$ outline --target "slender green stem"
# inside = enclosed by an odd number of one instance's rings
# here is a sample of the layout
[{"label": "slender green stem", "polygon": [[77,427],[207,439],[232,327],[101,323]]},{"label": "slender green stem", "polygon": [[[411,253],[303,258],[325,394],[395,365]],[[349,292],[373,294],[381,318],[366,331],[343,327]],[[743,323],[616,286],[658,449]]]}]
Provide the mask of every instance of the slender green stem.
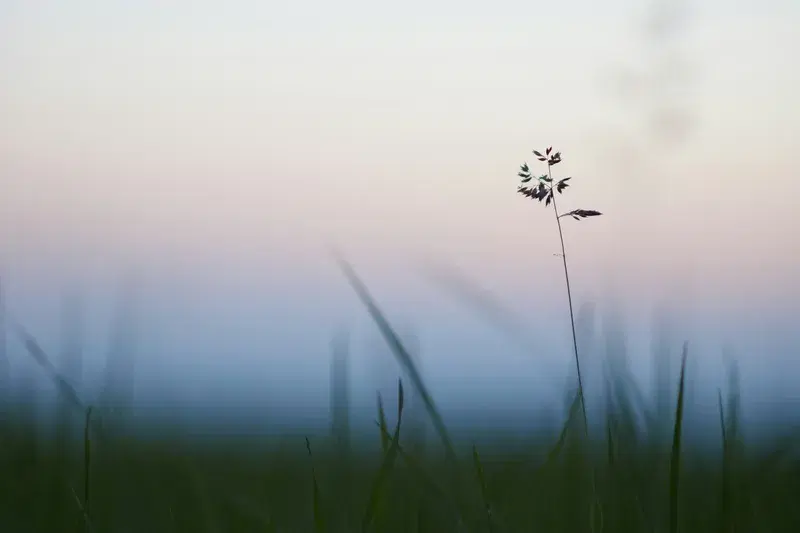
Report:
[{"label": "slender green stem", "polygon": [[[561,247],[561,255],[563,262],[566,283],[572,335],[578,382],[580,400],[585,434],[588,442],[589,435],[588,420],[585,403],[583,383],[578,349],[573,306],[569,274],[562,228],[556,201],[555,194],[552,194],[552,202],[558,229]],[[551,168],[548,164],[548,176],[550,180],[550,187],[552,193],[553,184]]]},{"label": "slender green stem", "polygon": [[[590,446],[589,430],[584,391],[577,340],[574,313],[565,247],[561,222],[553,189],[554,185],[551,168],[548,163],[548,174],[555,218],[557,223],[561,247],[561,255],[563,263],[568,300],[572,336],[578,382],[578,395],[580,401],[586,445]],[[602,530],[603,515],[602,510],[597,494],[597,473],[592,461],[592,470],[591,487],[593,500],[590,515],[590,528],[594,533],[597,519],[601,523],[599,530]]]}]

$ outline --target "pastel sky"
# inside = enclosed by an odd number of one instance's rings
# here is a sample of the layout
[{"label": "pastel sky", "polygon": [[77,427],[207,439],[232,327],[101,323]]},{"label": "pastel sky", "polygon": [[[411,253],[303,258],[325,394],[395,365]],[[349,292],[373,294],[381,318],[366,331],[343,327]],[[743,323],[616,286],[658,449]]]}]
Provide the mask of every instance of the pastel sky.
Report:
[{"label": "pastel sky", "polygon": [[[574,180],[560,206],[600,209],[604,217],[564,226],[579,301],[614,295],[641,315],[665,298],[687,315],[686,326],[709,332],[709,349],[729,341],[780,345],[773,362],[785,364],[787,346],[798,346],[794,330],[800,301],[800,237],[797,230],[800,69],[798,65],[800,5],[793,0],[684,2],[673,28],[661,35],[645,21],[658,9],[633,1],[410,1],[390,4],[362,0],[274,2],[252,1],[6,0],[0,4],[0,265],[16,315],[34,325],[56,345],[57,299],[65,286],[110,287],[118,273],[133,267],[146,281],[152,328],[161,328],[159,350],[190,345],[193,333],[216,324],[220,335],[196,343],[223,349],[233,335],[281,335],[279,363],[291,366],[293,341],[318,354],[325,374],[330,331],[356,320],[357,306],[326,254],[332,244],[350,256],[383,301],[411,323],[441,324],[440,337],[460,331],[450,310],[414,270],[427,259],[457,265],[518,309],[539,316],[564,300],[553,214],[515,194],[519,163],[537,163],[530,150],[554,145],[565,161],[553,170]],[[304,329],[311,321],[319,333],[311,342]],[[282,324],[263,328],[268,315]]]}]

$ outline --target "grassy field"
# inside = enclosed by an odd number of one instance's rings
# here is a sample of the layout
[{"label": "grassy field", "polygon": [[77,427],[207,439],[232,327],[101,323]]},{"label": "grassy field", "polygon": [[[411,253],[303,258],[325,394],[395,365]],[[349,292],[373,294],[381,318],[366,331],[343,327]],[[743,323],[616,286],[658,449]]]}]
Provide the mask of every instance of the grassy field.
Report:
[{"label": "grassy field", "polygon": [[[719,420],[687,440],[683,416],[693,408],[684,398],[684,370],[688,349],[685,345],[679,373],[660,377],[674,393],[646,400],[618,366],[608,366],[603,420],[591,420],[591,432],[583,421],[579,387],[569,395],[562,426],[552,431],[531,419],[529,434],[512,442],[499,438],[478,448],[463,438],[455,442],[410,354],[364,286],[355,287],[407,376],[398,385],[398,405],[378,404],[373,432],[352,431],[347,400],[346,357],[335,350],[332,382],[330,434],[307,437],[301,428],[280,437],[226,437],[174,425],[150,426],[140,421],[137,432],[121,414],[88,406],[28,333],[17,331],[24,349],[61,393],[53,432],[43,432],[33,403],[3,403],[0,431],[0,523],[4,532],[116,532],[203,531],[324,532],[350,531],[505,532],[735,532],[786,533],[800,531],[800,461],[797,428],[787,428],[771,437],[760,435],[757,446],[740,431],[740,401],[735,379],[727,397],[719,394]],[[423,403],[430,431],[423,443],[404,403],[411,389]]]},{"label": "grassy field", "polygon": [[[142,433],[111,426],[98,414],[83,418],[74,402],[71,416],[60,419],[59,431],[48,437],[26,420],[26,403],[6,412],[2,429],[0,515],[3,531],[471,531],[502,532],[546,531],[683,532],[800,532],[800,456],[791,432],[776,436],[768,446],[751,447],[739,436],[736,397],[720,399],[720,423],[703,431],[721,442],[721,453],[690,444],[679,435],[683,409],[676,396],[673,413],[667,421],[645,417],[645,423],[636,423],[638,408],[627,390],[610,382],[603,432],[586,441],[576,394],[560,432],[532,431],[524,442],[498,442],[471,450],[468,442],[451,443],[445,434],[430,434],[424,444],[405,435],[395,406],[376,412],[374,434],[351,434],[346,424],[334,424],[330,435],[305,438],[300,430],[281,437],[222,437],[165,426]],[[342,413],[341,406],[334,406],[334,418]]]},{"label": "grassy field", "polygon": [[3,531],[387,531],[577,531],[791,532],[799,530],[800,462],[788,441],[778,441],[769,449],[751,452],[729,434],[725,454],[714,456],[685,447],[680,450],[679,478],[674,478],[675,450],[670,440],[659,444],[628,425],[620,412],[609,414],[607,438],[587,445],[575,417],[561,435],[540,435],[525,446],[515,443],[513,452],[499,444],[473,454],[460,453],[451,463],[441,446],[430,445],[424,453],[413,442],[394,448],[387,431],[383,454],[378,426],[369,452],[350,449],[335,445],[333,437],[310,439],[311,456],[301,435],[265,442],[255,438],[182,438],[176,434],[147,439],[90,436],[88,456],[81,438],[63,442],[40,438],[24,423],[3,427],[1,512]]}]

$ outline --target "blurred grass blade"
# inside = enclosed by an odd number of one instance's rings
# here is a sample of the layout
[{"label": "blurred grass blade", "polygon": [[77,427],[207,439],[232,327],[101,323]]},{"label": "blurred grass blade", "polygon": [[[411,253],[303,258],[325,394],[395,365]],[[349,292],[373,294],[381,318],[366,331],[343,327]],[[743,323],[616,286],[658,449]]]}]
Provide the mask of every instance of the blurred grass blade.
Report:
[{"label": "blurred grass blade", "polygon": [[494,531],[491,506],[489,504],[487,487],[483,467],[476,447],[473,443],[473,460],[484,506],[486,514],[488,529],[490,533]]},{"label": "blurred grass blade", "polygon": [[645,428],[651,433],[656,433],[658,425],[657,417],[651,409],[638,383],[630,371],[627,371],[625,376],[624,383],[631,396],[630,402],[638,405],[641,416],[644,420]]},{"label": "blurred grass blade", "polygon": [[515,340],[520,347],[527,351],[531,349],[530,339],[528,335],[528,328],[523,317],[513,312],[494,295],[486,289],[469,280],[452,268],[446,268],[440,264],[426,267],[423,272],[427,278],[457,300],[465,304],[474,310],[492,326]]},{"label": "blurred grass blade", "polygon": [[609,414],[607,417],[606,429],[607,445],[607,458],[609,466],[613,468],[615,464],[615,447],[612,426],[612,415]]},{"label": "blurred grass blade", "polygon": [[181,465],[183,470],[191,487],[191,490],[196,500],[199,512],[202,516],[202,521],[204,528],[208,531],[220,532],[224,530],[220,520],[217,507],[211,496],[211,492],[203,478],[195,466],[190,462],[188,458],[182,458]]},{"label": "blurred grass blade", "polygon": [[729,478],[730,458],[725,416],[721,390],[718,389],[718,402],[722,440],[723,451],[722,458],[722,475],[721,488],[722,492],[721,511],[722,516],[721,521],[722,526],[721,530],[723,533],[731,531],[730,512],[730,480]]},{"label": "blurred grass blade", "polygon": [[684,342],[681,360],[681,366],[674,426],[670,465],[669,500],[669,529],[670,533],[677,533],[678,529],[678,506],[681,448],[681,440],[684,403],[685,374],[686,362],[688,351],[688,342]]},{"label": "blurred grass blade", "polygon": [[741,408],[740,379],[738,364],[731,350],[729,349],[723,354],[728,364],[728,403],[726,419],[727,438],[730,453],[738,453],[738,449],[741,437],[739,433],[739,415]]},{"label": "blurred grass blade", "polygon": [[313,488],[313,516],[315,529],[316,533],[324,533],[326,530],[325,522],[322,510],[321,497],[315,469],[313,461],[313,457],[309,440],[306,436],[305,441],[311,464]]},{"label": "blurred grass blade", "polygon": [[435,428],[444,446],[447,457],[455,464],[457,459],[452,442],[442,418],[414,362],[398,336],[377,305],[364,284],[357,275],[348,262],[336,256],[337,261],[349,283],[367,309],[382,335],[401,365],[407,373],[423,402]]},{"label": "blurred grass blade", "polygon": [[[434,493],[442,502],[446,502],[453,512],[460,517],[462,513],[457,502],[456,502],[429,476],[418,462],[398,443],[398,453],[405,463],[425,488]],[[380,429],[392,443],[395,442],[386,429],[386,428]],[[376,425],[380,428],[380,423],[376,421]]]},{"label": "blurred grass blade", "polygon": [[563,425],[558,438],[556,442],[548,453],[545,464],[551,464],[556,461],[565,444],[568,433],[575,416],[579,413],[580,405],[580,392],[576,392],[568,413],[568,415]]},{"label": "blurred grass blade", "polygon": [[[89,433],[94,435],[97,440],[108,443],[113,434],[103,424],[100,418],[86,415],[88,409],[72,385],[59,373],[35,338],[20,325],[16,323],[15,331],[25,347],[26,351],[47,374],[50,379],[56,384],[59,393],[65,397],[70,405],[85,416],[86,427],[90,429]],[[205,488],[205,484],[194,466],[193,466],[186,457],[183,461],[185,469],[197,493],[205,504],[201,506],[206,517],[204,521],[207,529],[214,531],[221,529],[215,515],[211,513],[209,493]],[[136,456],[132,455],[125,455],[125,461],[135,462],[134,468],[143,468]],[[85,430],[84,439],[87,433]]]},{"label": "blurred grass blade", "polygon": [[43,368],[57,387],[59,392],[75,407],[85,412],[85,407],[76,391],[57,370],[33,336],[28,333],[22,326],[16,325],[16,331],[28,353],[34,360],[39,365]]},{"label": "blurred grass blade", "polygon": [[87,525],[90,509],[90,477],[91,455],[91,442],[90,435],[92,408],[90,405],[86,410],[84,430],[84,493],[83,510],[87,517]]},{"label": "blurred grass blade", "polygon": [[722,394],[720,389],[718,389],[718,406],[720,419],[720,423],[722,436],[723,449],[726,450],[728,441],[727,440],[726,424],[723,403]]},{"label": "blurred grass blade", "polygon": [[382,451],[385,455],[389,450],[390,442],[388,431],[388,427],[383,406],[383,402],[380,393],[377,394],[378,414],[378,419],[380,426],[381,432],[380,430],[381,444]]},{"label": "blurred grass blade", "polygon": [[263,503],[259,501],[252,501],[240,494],[232,494],[228,502],[231,509],[243,516],[249,517],[261,523],[266,532],[276,532],[277,530],[273,517],[270,511],[265,509]]},{"label": "blurred grass blade", "polygon": [[88,533],[90,533],[94,530],[91,519],[88,512],[77,493],[75,492],[74,488],[70,487],[70,490],[76,503],[76,504],[81,512],[84,521],[85,529]]},{"label": "blurred grass blade", "polygon": [[337,335],[332,344],[331,377],[331,393],[330,404],[332,417],[331,422],[331,432],[336,442],[336,446],[340,461],[340,473],[346,477],[345,467],[349,462],[351,447],[350,413],[349,384],[349,367],[350,363],[349,350],[349,337],[346,331]]},{"label": "blurred grass blade", "polygon": [[[96,417],[86,416],[87,408],[75,390],[63,376],[58,372],[34,337],[30,334],[20,325],[15,325],[16,332],[25,346],[27,352],[46,373],[57,386],[59,393],[65,396],[69,403],[75,410],[79,410],[86,418],[86,425],[99,441],[108,443],[111,435],[103,425],[101,420]],[[205,504],[201,506],[206,516],[205,523],[209,530],[220,530],[217,521],[210,511],[210,501],[206,490],[202,490],[205,486],[195,468],[189,463],[188,459],[184,459],[185,469],[197,493]],[[131,461],[135,460],[136,456],[125,456],[126,460]],[[136,468],[143,466],[136,461]]]},{"label": "blurred grass blade", "polygon": [[[383,495],[383,489],[394,467],[398,451],[404,399],[402,380],[398,380],[398,414],[397,423],[388,449],[385,453],[379,470],[372,487],[367,507],[362,522],[362,532],[367,532],[377,512],[380,501]],[[382,439],[388,439],[388,436],[384,438],[382,429],[381,433]],[[382,417],[383,411],[381,407],[380,412]]]},{"label": "blurred grass blade", "polygon": [[762,483],[768,479],[770,474],[774,475],[777,470],[784,466],[787,459],[792,456],[793,451],[797,456],[797,451],[800,450],[800,428],[798,428],[792,433],[786,434],[778,438],[772,445],[771,451],[758,461],[747,482],[751,492],[757,490],[763,489]]}]

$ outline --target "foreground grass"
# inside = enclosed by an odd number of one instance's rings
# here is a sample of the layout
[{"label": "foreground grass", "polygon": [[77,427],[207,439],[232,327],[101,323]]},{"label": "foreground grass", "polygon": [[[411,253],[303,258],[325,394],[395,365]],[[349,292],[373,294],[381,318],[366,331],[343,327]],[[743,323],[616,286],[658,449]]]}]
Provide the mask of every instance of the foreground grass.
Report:
[{"label": "foreground grass", "polygon": [[[543,429],[530,434],[524,444],[496,442],[481,449],[453,441],[431,394],[403,343],[354,271],[342,261],[343,270],[423,402],[438,441],[423,444],[403,432],[403,382],[398,384],[399,405],[389,407],[379,397],[374,432],[351,443],[345,394],[333,394],[334,430],[329,438],[286,437],[277,443],[253,438],[199,437],[174,429],[149,429],[150,439],[124,428],[116,415],[96,415],[50,361],[35,339],[20,327],[17,332],[28,354],[57,386],[67,410],[60,412],[57,439],[43,439],[30,422],[37,418],[24,406],[0,405],[0,531],[198,532],[237,531],[297,532],[535,532],[768,532],[800,532],[800,459],[796,432],[789,431],[768,446],[748,447],[739,430],[738,388],[734,386],[727,404],[719,394],[719,424],[705,429],[703,438],[688,442],[684,436],[684,414],[692,409],[683,395],[688,347],[684,346],[672,411],[650,409],[620,366],[608,366],[605,419],[591,422],[604,430],[590,432],[581,415],[582,389],[575,390],[562,427],[551,433]],[[386,413],[396,407],[395,427],[388,426]],[[719,453],[707,446],[708,440],[717,440]],[[333,389],[347,389],[345,384],[334,381]]]},{"label": "foreground grass", "polygon": [[[800,462],[789,446],[777,444],[763,454],[736,453],[729,447],[721,458],[683,447],[681,463],[671,470],[673,450],[623,438],[621,432],[610,428],[608,439],[587,446],[584,439],[543,434],[531,440],[525,453],[508,453],[500,446],[459,456],[456,466],[439,450],[416,456],[394,441],[395,428],[389,428],[388,451],[397,455],[388,467],[376,432],[373,452],[345,456],[326,439],[310,440],[311,459],[302,438],[288,437],[278,445],[265,443],[262,452],[254,441],[218,438],[202,441],[121,439],[92,445],[90,509],[81,508],[85,483],[84,457],[78,440],[71,455],[58,454],[53,442],[38,440],[26,426],[6,426],[0,456],[0,520],[4,531],[356,531],[603,531],[790,532],[800,530],[800,510],[796,504],[800,488]],[[593,504],[589,481],[591,461],[596,466],[599,507]],[[675,468],[680,470],[680,484],[674,484]]]}]

